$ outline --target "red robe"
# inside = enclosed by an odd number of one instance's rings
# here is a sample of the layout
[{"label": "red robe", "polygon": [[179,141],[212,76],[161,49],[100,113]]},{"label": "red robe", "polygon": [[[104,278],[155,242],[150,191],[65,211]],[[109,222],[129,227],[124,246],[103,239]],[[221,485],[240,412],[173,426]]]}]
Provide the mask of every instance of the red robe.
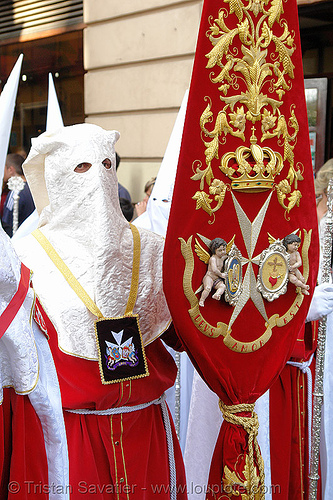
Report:
[{"label": "red robe", "polygon": [[[38,416],[27,395],[18,395],[12,387],[4,387],[0,408],[0,496],[1,500],[11,499],[26,500],[33,498],[44,500],[49,499],[48,469],[43,430]],[[30,282],[30,270],[22,264],[20,281],[16,292],[0,316],[0,339],[4,334],[11,324],[26,298]]]},{"label": "red robe", "polygon": [[33,498],[40,500],[48,500],[51,484],[49,486],[47,461],[42,427],[39,419],[28,397],[16,394],[13,388],[3,388],[3,400],[0,406],[0,495],[1,500],[29,500]]},{"label": "red robe", "polygon": [[[308,411],[308,383],[307,376],[300,368],[287,364],[270,390],[270,434],[271,464],[272,498],[279,500],[308,500],[309,482]],[[311,324],[307,323],[304,330],[299,336],[295,345],[291,361],[302,362],[309,360],[310,356],[315,352],[317,340],[317,327],[311,328]],[[315,359],[310,366],[312,374],[312,382],[314,382]],[[321,487],[319,481],[317,498],[321,498]]]},{"label": "red robe", "polygon": [[[59,349],[56,332],[50,320],[43,314],[50,341],[50,345],[58,375],[68,443],[71,500],[81,500],[83,494],[95,499],[145,500],[157,497],[162,500],[170,499],[169,482],[169,468],[166,435],[162,415],[161,406],[153,404],[142,410],[116,415],[88,415],[69,413],[67,409],[91,409],[102,410],[116,407],[137,405],[155,400],[161,396],[166,389],[173,385],[176,375],[176,367],[171,356],[166,350],[160,339],[156,340],[145,349],[150,376],[144,378],[106,385],[102,385],[98,362],[83,359],[66,354]],[[177,476],[178,499],[187,499],[185,473],[180,449],[173,425],[172,427]]]}]

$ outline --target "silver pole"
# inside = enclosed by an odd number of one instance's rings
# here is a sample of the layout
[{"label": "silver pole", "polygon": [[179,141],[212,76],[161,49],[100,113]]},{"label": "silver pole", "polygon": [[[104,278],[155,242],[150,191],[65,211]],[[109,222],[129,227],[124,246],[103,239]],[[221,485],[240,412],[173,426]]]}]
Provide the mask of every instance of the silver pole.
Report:
[{"label": "silver pole", "polygon": [[[309,484],[309,500],[316,500],[319,475],[319,454],[320,442],[321,420],[322,407],[324,394],[323,393],[324,364],[327,320],[326,316],[319,321],[318,336],[318,342],[316,354],[316,360],[315,377],[313,397],[312,431],[311,440],[311,450]],[[324,234],[324,239],[322,265],[322,283],[330,282],[331,270],[332,241],[333,223],[333,179],[330,179],[327,194],[327,207],[326,224]]]},{"label": "silver pole", "polygon": [[19,176],[14,176],[8,179],[8,189],[12,191],[13,191],[13,220],[12,235],[14,235],[18,228],[19,206],[20,190],[21,192],[24,188],[24,180]]}]

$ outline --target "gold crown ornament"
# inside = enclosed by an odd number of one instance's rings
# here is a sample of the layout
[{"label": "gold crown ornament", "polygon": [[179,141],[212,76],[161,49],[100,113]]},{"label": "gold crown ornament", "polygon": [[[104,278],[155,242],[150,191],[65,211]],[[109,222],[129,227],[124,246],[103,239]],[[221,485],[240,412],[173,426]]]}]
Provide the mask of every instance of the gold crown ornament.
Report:
[{"label": "gold crown ornament", "polygon": [[273,188],[275,178],[281,171],[283,167],[283,160],[281,154],[268,147],[261,148],[257,143],[257,139],[255,135],[255,127],[251,127],[253,132],[250,141],[250,147],[241,146],[237,148],[235,152],[227,152],[221,159],[220,169],[224,173],[231,179],[231,188],[238,191],[245,192],[260,192]]}]

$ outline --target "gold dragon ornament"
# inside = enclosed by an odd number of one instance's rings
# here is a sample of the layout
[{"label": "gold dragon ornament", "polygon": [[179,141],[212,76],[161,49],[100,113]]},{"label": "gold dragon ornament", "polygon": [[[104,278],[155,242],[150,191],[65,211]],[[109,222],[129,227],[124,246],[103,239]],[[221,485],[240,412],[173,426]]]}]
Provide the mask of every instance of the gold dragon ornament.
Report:
[{"label": "gold dragon ornament", "polygon": [[[291,105],[289,118],[281,113],[282,98],[285,93],[291,90],[294,77],[294,66],[292,62],[292,56],[295,50],[294,36],[289,30],[287,21],[283,19],[283,0],[250,0],[246,3],[239,0],[224,0],[230,7],[220,9],[217,19],[210,19],[210,27],[207,33],[213,48],[206,56],[209,60],[206,67],[210,70],[216,66],[220,68],[219,75],[212,71],[209,76],[213,84],[219,84],[220,100],[225,104],[214,119],[211,99],[206,95],[205,100],[209,102],[200,119],[200,127],[205,148],[206,166],[199,160],[193,162],[192,168],[194,173],[191,179],[200,182],[200,190],[195,193],[193,197],[196,202],[196,209],[202,209],[215,219],[214,213],[221,208],[227,190],[231,189],[246,192],[257,192],[275,188],[279,203],[284,208],[286,219],[291,210],[300,203],[302,195],[298,187],[298,181],[304,180],[302,174],[304,167],[300,162],[295,164],[294,153],[299,127],[295,112],[296,104]],[[215,177],[212,168],[212,160],[220,158],[219,151],[220,144],[225,144],[228,134],[245,142],[245,131],[248,125],[253,130],[249,147],[241,146],[233,152],[228,152],[221,157],[219,169],[231,179],[231,185]],[[283,156],[267,147],[261,147],[257,142],[260,133],[260,143],[275,137],[279,146],[283,147]],[[228,16],[234,12],[240,22],[230,30],[226,23]],[[284,170],[284,165],[289,165],[288,175],[277,183],[274,178]],[[229,90],[238,91],[242,83],[246,85],[246,91],[228,97]],[[232,43],[237,36],[240,42],[240,50]],[[268,59],[268,47],[276,47]],[[208,188],[208,193],[204,189],[206,181]],[[216,205],[211,206],[215,199]]]}]

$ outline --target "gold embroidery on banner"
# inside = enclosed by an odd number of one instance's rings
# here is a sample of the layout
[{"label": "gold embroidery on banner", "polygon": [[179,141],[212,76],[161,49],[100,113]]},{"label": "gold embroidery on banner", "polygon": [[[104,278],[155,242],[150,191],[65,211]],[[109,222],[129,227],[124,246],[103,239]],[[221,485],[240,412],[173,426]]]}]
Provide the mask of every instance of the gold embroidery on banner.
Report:
[{"label": "gold embroidery on banner", "polygon": [[[245,499],[256,500],[264,500],[265,476],[264,469],[264,465],[257,439],[259,426],[258,416],[254,411],[255,403],[249,404],[243,403],[235,405],[226,405],[220,399],[219,404],[224,420],[234,425],[243,427],[247,434],[248,438],[248,454],[245,454],[245,464],[242,473],[245,479],[241,480],[238,473],[236,472],[237,466],[237,460],[232,471],[225,465],[224,474],[222,478],[224,493],[227,493],[229,497],[234,495],[237,496],[242,493],[241,497]],[[248,416],[244,416],[244,412],[251,414]],[[243,412],[243,416],[238,414]],[[238,458],[243,457],[240,454]]]},{"label": "gold embroidery on banner", "polygon": [[[186,297],[190,304],[189,314],[193,323],[199,331],[208,337],[215,338],[222,336],[224,344],[230,349],[236,352],[243,353],[248,353],[255,352],[266,344],[271,338],[273,327],[282,327],[289,323],[298,312],[305,296],[296,288],[296,297],[287,311],[281,316],[278,314],[273,314],[265,323],[265,329],[261,335],[253,341],[245,342],[238,340],[232,336],[232,327],[223,322],[219,322],[215,325],[211,325],[204,317],[200,311],[198,298],[193,290],[192,283],[192,278],[195,264],[192,248],[192,235],[186,242],[183,238],[179,238],[181,246],[181,252],[185,261],[185,268],[183,276],[183,289]],[[306,281],[309,275],[309,265],[308,252],[311,241],[312,229],[308,233],[304,228],[304,238],[302,250],[303,272]]]},{"label": "gold embroidery on banner", "polygon": [[[279,174],[283,167],[283,162],[282,157],[279,153],[275,153],[271,148],[262,148],[257,145],[257,139],[254,133],[254,126],[253,133],[250,139],[251,144],[250,148],[243,146],[238,147],[235,152],[226,153],[221,160],[221,169],[231,180],[231,186],[233,190],[252,192],[258,192],[273,188],[275,176]],[[253,166],[247,160],[250,159],[256,160]],[[270,160],[265,164],[264,159]],[[236,161],[237,169],[234,168]],[[232,166],[228,166],[230,162]]]},{"label": "gold embroidery on banner", "polygon": [[223,486],[223,493],[228,498],[232,498],[236,496],[240,496],[241,500],[259,500],[264,498],[265,485],[260,485],[258,474],[256,470],[250,486],[250,461],[248,455],[246,455],[244,468],[242,472],[244,479],[241,478],[239,473],[231,470],[225,464],[222,478]]},{"label": "gold embroidery on banner", "polygon": [[[193,174],[191,180],[200,181],[200,189],[192,196],[196,203],[196,209],[202,209],[216,220],[214,213],[221,208],[227,190],[231,189],[252,192],[275,189],[279,203],[284,208],[286,218],[294,206],[299,206],[302,195],[297,184],[303,179],[303,164],[294,162],[294,148],[296,144],[299,127],[294,104],[290,106],[289,116],[282,114],[280,110],[283,95],[291,90],[294,77],[294,66],[292,62],[292,56],[295,50],[294,34],[289,31],[287,21],[281,18],[283,11],[283,2],[272,1],[269,8],[267,0],[243,2],[224,0],[230,7],[221,8],[216,19],[211,18],[207,35],[213,47],[206,56],[208,60],[206,68],[211,70],[210,79],[213,84],[217,84],[223,106],[214,117],[211,98],[206,96],[207,105],[200,118],[200,126],[205,149],[206,165],[197,160],[192,164]],[[249,147],[243,146],[238,147],[235,152],[227,152],[220,160],[220,168],[231,180],[231,185],[215,177],[212,167],[213,159],[220,159],[219,148],[221,144],[226,144],[226,137],[230,135],[245,143],[247,126],[252,127],[252,135]],[[276,138],[277,144],[283,148],[283,155],[267,147],[261,147],[258,143],[258,137],[261,143],[268,139]],[[239,23],[231,30],[227,25],[229,15],[234,13],[238,18]],[[276,184],[275,177],[281,174],[284,169],[286,176]],[[237,92],[233,95],[228,95],[230,90]],[[219,74],[215,73],[213,69],[218,68]],[[206,182],[209,191],[204,191]],[[245,85],[246,91],[239,90]],[[213,199],[217,204],[212,207]],[[239,48],[235,42],[240,42]]]}]

